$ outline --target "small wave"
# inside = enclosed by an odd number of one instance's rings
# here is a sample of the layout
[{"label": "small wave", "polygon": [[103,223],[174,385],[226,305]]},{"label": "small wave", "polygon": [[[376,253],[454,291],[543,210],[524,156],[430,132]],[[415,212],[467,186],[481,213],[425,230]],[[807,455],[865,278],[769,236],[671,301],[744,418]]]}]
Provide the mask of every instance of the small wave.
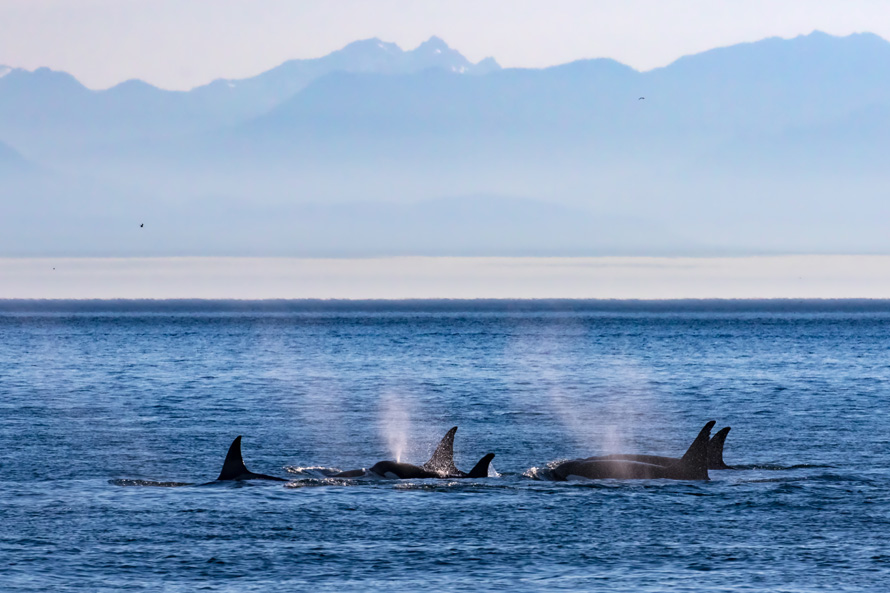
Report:
[{"label": "small wave", "polygon": [[340,471],[339,469],[322,466],[285,466],[284,470],[289,473],[297,474],[317,472],[326,473],[331,472],[336,473]]},{"label": "small wave", "polygon": [[552,474],[552,470],[569,459],[563,458],[548,462],[544,467],[532,467],[521,474],[522,477],[537,480],[553,481],[554,479]]},{"label": "small wave", "polygon": [[766,483],[791,484],[801,482],[820,482],[841,483],[854,482],[868,484],[872,483],[871,480],[857,476],[830,473],[811,476],[793,476],[745,480],[740,483]]},{"label": "small wave", "polygon": [[512,484],[485,482],[474,479],[425,479],[414,481],[405,480],[393,481],[392,489],[397,490],[453,491],[457,489],[468,492],[479,492],[493,490],[499,491],[508,490],[516,490],[517,484]]},{"label": "small wave", "polygon": [[442,491],[449,490],[462,485],[460,481],[453,480],[446,482],[439,481],[425,482],[399,482],[392,487],[396,490],[404,490],[437,491]]},{"label": "small wave", "polygon": [[328,486],[344,486],[354,484],[354,481],[349,479],[328,477],[322,478],[308,478],[291,480],[284,484],[284,488],[295,489]]},{"label": "small wave", "polygon": [[802,476],[800,477],[785,477],[767,478],[759,479],[745,480],[739,483],[746,484],[766,483],[782,484],[798,482],[809,481],[809,477]]},{"label": "small wave", "polygon": [[321,466],[285,466],[284,470],[290,473],[301,473],[314,472],[331,473],[329,472],[337,473],[343,470],[337,468]]},{"label": "small wave", "polygon": [[749,464],[745,465],[733,465],[730,469],[737,470],[750,470],[773,471],[783,471],[801,469],[833,469],[837,466],[816,464],[797,464],[788,466],[773,464]]},{"label": "small wave", "polygon": [[323,479],[334,477],[343,470],[338,468],[321,466],[285,466],[285,471],[296,476]]},{"label": "small wave", "polygon": [[551,481],[553,480],[550,467],[541,468],[537,467],[532,467],[521,474],[522,477],[535,480],[546,481]]},{"label": "small wave", "polygon": [[166,481],[156,481],[136,479],[113,479],[108,482],[113,485],[125,487],[161,487],[166,488],[190,486],[194,486],[194,483],[190,483]]}]

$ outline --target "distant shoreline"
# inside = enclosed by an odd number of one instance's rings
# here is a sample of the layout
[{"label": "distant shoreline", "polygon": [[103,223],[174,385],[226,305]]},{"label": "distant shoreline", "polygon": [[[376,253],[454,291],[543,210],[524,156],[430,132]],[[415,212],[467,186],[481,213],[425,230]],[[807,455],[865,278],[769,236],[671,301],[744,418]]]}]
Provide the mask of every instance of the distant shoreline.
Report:
[{"label": "distant shoreline", "polygon": [[890,256],[798,255],[741,257],[399,257],[352,259],[196,257],[162,258],[0,258],[0,299],[78,300],[139,299],[159,300],[194,299],[217,301],[308,300],[378,301],[423,300],[618,300],[671,301],[689,299],[890,299]]}]

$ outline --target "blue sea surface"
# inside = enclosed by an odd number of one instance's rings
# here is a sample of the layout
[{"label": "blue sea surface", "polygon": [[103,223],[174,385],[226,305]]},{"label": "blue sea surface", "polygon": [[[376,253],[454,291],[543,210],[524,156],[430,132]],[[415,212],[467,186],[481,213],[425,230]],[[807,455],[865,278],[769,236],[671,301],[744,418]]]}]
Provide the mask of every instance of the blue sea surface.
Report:
[{"label": "blue sea surface", "polygon": [[[688,301],[140,302],[5,301],[0,310],[0,591],[484,591],[887,591],[890,584],[890,301]],[[736,470],[710,471],[710,481],[548,481],[548,462],[619,451],[681,456],[706,421],[732,427],[723,457]],[[456,426],[456,465],[466,472],[487,451],[496,454],[488,479],[391,480],[327,478],[325,472],[369,467],[383,458],[422,463],[451,426]],[[248,468],[291,480],[214,483],[229,444],[240,434]]]}]

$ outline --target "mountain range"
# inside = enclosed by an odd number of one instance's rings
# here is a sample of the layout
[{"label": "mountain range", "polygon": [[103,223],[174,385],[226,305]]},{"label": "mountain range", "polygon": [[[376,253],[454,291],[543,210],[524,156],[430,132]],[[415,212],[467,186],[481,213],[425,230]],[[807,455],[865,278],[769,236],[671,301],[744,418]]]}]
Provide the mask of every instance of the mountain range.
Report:
[{"label": "mountain range", "polygon": [[[355,42],[321,59],[290,61],[250,79],[217,81],[187,92],[167,91],[133,80],[102,91],[89,90],[65,72],[8,68],[0,79],[0,202],[14,215],[0,220],[0,255],[59,254],[122,255],[156,254],[359,255],[405,254],[528,255],[830,253],[890,252],[882,223],[890,212],[885,156],[890,136],[890,43],[870,33],[839,38],[817,32],[792,39],[771,39],[717,49],[680,59],[665,67],[642,73],[609,59],[582,60],[545,69],[503,69],[490,57],[474,65],[435,36],[410,52],[376,39]],[[133,224],[146,219],[150,230],[132,238]],[[80,232],[60,231],[76,220]]]},{"label": "mountain range", "polygon": [[288,61],[273,69],[251,78],[236,80],[221,79],[187,92],[163,90],[139,80],[128,80],[108,89],[96,91],[88,89],[69,74],[39,67],[35,72],[0,66],[0,138],[38,154],[55,153],[90,144],[180,136],[233,124],[261,115],[297,94],[314,81],[332,73],[370,73],[382,75],[406,75],[433,68],[461,74],[484,74],[500,68],[491,57],[475,65],[434,36],[412,51],[403,51],[397,45],[374,39],[358,41],[321,58]]}]

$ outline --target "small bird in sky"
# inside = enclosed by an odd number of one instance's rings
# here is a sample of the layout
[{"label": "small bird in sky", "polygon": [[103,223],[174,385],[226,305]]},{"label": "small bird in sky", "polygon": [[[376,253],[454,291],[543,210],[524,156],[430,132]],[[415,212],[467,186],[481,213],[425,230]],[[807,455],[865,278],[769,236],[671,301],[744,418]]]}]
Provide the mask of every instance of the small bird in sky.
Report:
[{"label": "small bird in sky", "polygon": [[645,98],[646,97],[642,97],[642,96],[637,99],[639,100],[644,100]]},{"label": "small bird in sky", "polygon": [[144,223],[141,223],[140,226],[140,228],[143,228],[144,227]]}]

